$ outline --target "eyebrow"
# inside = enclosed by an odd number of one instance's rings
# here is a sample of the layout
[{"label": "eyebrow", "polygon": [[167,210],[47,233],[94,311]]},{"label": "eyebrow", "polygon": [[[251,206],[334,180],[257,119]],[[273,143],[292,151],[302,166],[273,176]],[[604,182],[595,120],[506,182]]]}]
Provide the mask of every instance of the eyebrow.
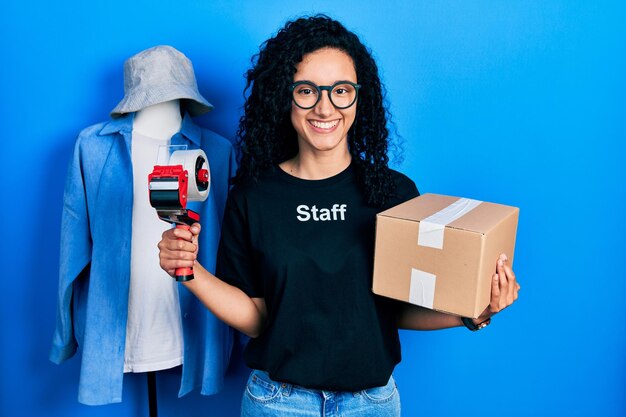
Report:
[{"label": "eyebrow", "polygon": [[359,82],[346,79],[340,79],[333,82],[329,84],[319,84],[310,80],[306,79],[301,79],[303,80],[293,80],[293,83],[304,82],[310,83],[315,85],[318,86],[331,86],[338,83],[344,82],[348,82],[356,84]]}]

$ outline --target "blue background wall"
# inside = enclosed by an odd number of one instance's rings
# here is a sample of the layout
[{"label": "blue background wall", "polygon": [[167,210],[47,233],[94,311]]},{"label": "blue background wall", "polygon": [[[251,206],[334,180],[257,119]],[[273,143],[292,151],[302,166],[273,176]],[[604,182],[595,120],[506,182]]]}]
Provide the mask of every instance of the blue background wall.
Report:
[{"label": "blue background wall", "polygon": [[[147,416],[145,376],[133,374],[125,379],[124,403],[93,408],[76,403],[79,357],[57,367],[47,360],[54,322],[61,202],[65,172],[75,137],[82,128],[105,119],[123,95],[123,61],[132,55],[156,44],[172,44],[193,60],[200,90],[217,108],[197,122],[233,139],[242,103],[243,76],[253,52],[290,17],[312,12],[327,12],[363,37],[379,61],[398,133],[404,138],[405,160],[395,165],[415,180],[421,191],[463,196],[520,206],[521,213],[514,267],[523,288],[518,303],[495,319],[491,327],[475,335],[461,328],[437,332],[402,332],[403,360],[396,370],[405,416],[554,415],[587,416],[626,416],[625,236],[624,201],[626,118],[626,12],[622,2],[526,1],[522,2],[478,1],[292,2],[153,1],[127,2],[115,0],[94,2],[4,2],[0,16],[0,67],[4,225],[1,250],[5,273],[1,279],[0,416]],[[170,373],[159,374],[159,403],[161,416],[189,415],[236,416],[247,371],[236,353],[222,394],[207,398],[195,393],[177,400],[178,377]]]}]

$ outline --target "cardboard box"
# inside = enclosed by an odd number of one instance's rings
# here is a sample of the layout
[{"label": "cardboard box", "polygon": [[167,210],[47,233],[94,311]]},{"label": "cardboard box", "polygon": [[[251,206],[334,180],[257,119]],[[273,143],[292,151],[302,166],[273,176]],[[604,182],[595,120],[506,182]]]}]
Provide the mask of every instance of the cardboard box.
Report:
[{"label": "cardboard box", "polygon": [[377,218],[373,286],[373,293],[456,315],[477,318],[490,303],[491,279],[500,253],[506,253],[512,264],[519,212],[519,208],[474,200],[433,194],[425,194],[378,214]]}]

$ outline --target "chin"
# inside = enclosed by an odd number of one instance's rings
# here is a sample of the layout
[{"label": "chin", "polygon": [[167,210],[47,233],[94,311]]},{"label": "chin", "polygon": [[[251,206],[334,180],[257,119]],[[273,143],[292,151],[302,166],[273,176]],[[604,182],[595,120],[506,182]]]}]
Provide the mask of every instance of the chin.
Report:
[{"label": "chin", "polygon": [[316,140],[308,141],[308,144],[314,149],[318,151],[331,151],[342,147],[344,143],[346,143],[344,139],[334,139],[326,138],[328,139]]}]

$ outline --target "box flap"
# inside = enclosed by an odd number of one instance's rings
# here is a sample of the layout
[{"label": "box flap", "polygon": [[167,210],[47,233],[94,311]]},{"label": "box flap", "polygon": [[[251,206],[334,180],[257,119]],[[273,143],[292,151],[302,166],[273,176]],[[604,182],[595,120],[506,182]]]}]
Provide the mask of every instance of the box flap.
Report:
[{"label": "box flap", "polygon": [[519,208],[487,202],[483,202],[474,210],[469,212],[462,217],[447,225],[447,227],[455,228],[485,234],[493,229],[504,220],[519,212]]},{"label": "box flap", "polygon": [[[518,212],[519,208],[487,202],[481,202],[478,206],[464,214],[459,218],[446,225],[447,227],[485,234],[491,230],[505,219]],[[400,204],[378,214],[380,216],[391,217],[399,219],[418,222],[430,217],[447,208],[459,200],[459,197],[449,196],[434,194],[424,194]]]},{"label": "box flap", "polygon": [[430,216],[447,207],[458,199],[458,197],[454,197],[435,194],[423,194],[380,213],[377,215],[412,221],[420,221],[425,218]]}]

